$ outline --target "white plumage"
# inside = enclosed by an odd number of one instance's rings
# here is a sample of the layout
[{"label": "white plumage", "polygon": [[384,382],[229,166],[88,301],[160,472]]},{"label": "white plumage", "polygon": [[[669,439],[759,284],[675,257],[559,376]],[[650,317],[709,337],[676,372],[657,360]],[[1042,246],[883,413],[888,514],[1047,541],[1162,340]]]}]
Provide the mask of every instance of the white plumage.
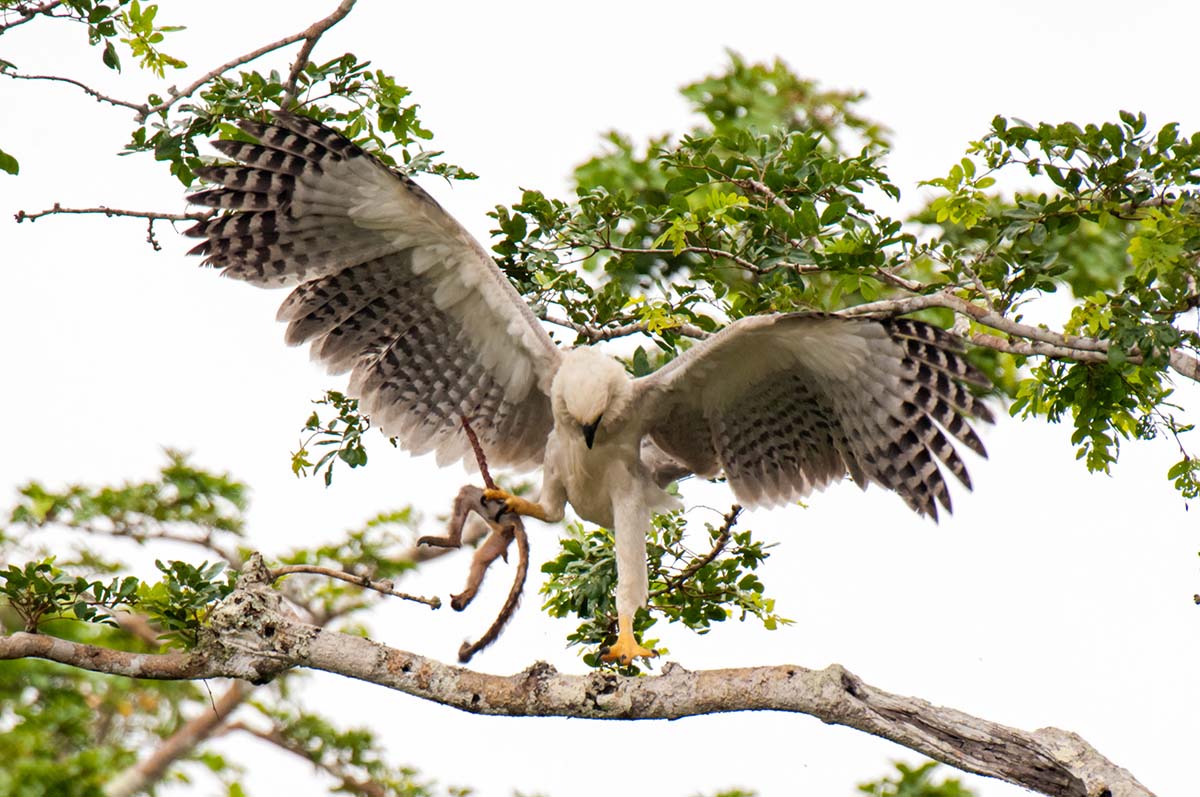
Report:
[{"label": "white plumage", "polygon": [[192,250],[225,274],[263,287],[294,286],[279,310],[289,344],[310,343],[313,357],[335,372],[350,371],[350,391],[375,423],[411,452],[435,452],[439,465],[471,457],[459,418],[469,417],[491,465],[521,468],[543,465],[543,484],[538,503],[524,508],[542,519],[561,520],[568,502],[582,519],[613,528],[617,546],[619,639],[611,655],[622,660],[650,653],[633,642],[630,617],[647,599],[645,536],[652,514],[677,505],[662,488],[679,474],[725,475],[738,500],[750,506],[790,502],[849,475],[862,487],[872,482],[896,491],[914,511],[937,518],[938,505],[951,508],[939,462],[969,487],[966,469],[945,433],[984,456],[983,446],[965,419],[992,417],[963,383],[986,385],[986,379],[964,359],[960,340],[930,325],[906,319],[867,320],[798,313],[750,317],[737,321],[652,374],[633,380],[619,363],[591,347],[560,351],[482,246],[411,179],[391,170],[335,132],[303,117],[278,113],[275,124],[240,123],[259,143],[214,141],[236,164],[204,167],[198,174],[221,187],[192,195],[192,202],[232,211],[187,230],[204,241]]}]

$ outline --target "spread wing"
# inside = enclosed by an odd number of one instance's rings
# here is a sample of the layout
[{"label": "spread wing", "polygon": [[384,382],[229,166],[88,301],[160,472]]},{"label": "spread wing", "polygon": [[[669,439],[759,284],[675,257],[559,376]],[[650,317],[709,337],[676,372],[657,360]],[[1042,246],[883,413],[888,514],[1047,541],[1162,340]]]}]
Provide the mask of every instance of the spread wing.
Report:
[{"label": "spread wing", "polygon": [[439,465],[462,458],[470,450],[458,416],[468,416],[492,465],[522,467],[540,463],[552,420],[548,391],[561,354],[516,291],[476,240],[411,179],[394,171],[334,131],[301,116],[279,113],[271,126],[243,120],[239,126],[261,143],[223,140],[212,143],[236,163],[202,167],[197,174],[220,187],[190,196],[191,202],[232,211],[191,227],[186,234],[205,239],[191,251],[229,276],[263,287],[295,286],[278,311],[290,345],[309,343],[313,357],[334,372],[350,371],[350,390],[373,422],[415,454],[436,450]]},{"label": "spread wing", "polygon": [[653,374],[635,380],[636,400],[648,422],[647,432],[658,447],[696,474],[711,476],[723,470],[738,500],[749,505],[769,505],[798,499],[849,474],[861,487],[872,481],[898,493],[915,512],[937,518],[937,503],[950,510],[950,500],[939,462],[970,489],[968,472],[946,433],[982,456],[987,452],[966,419],[993,420],[990,411],[963,383],[987,387],[989,381],[962,356],[963,344],[958,338],[930,325],[907,319],[867,320],[799,313],[744,318],[694,347]]}]

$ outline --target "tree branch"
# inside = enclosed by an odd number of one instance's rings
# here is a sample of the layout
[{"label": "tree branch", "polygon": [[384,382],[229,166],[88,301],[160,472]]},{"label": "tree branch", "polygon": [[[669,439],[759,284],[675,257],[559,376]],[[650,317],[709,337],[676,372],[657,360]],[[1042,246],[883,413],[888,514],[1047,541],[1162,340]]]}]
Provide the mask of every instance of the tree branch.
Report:
[{"label": "tree branch", "polygon": [[56,16],[49,13],[54,9],[62,4],[62,0],[55,0],[39,5],[31,6],[24,4],[19,4],[4,11],[15,11],[20,18],[13,22],[0,23],[0,34],[6,33],[10,29],[26,23],[39,15]]},{"label": "tree branch", "polygon": [[209,738],[227,717],[249,697],[254,687],[244,681],[234,681],[212,706],[184,724],[158,746],[152,754],[120,774],[105,786],[105,797],[132,797],[143,792],[160,781],[172,764],[191,753],[197,745]]},{"label": "tree branch", "polygon": [[675,576],[667,581],[666,586],[650,594],[651,599],[676,590],[697,572],[715,559],[726,547],[732,536],[732,529],[743,509],[742,505],[734,504],[729,512],[723,517],[723,524],[715,541],[709,552],[693,561]]},{"label": "tree branch", "polygon": [[[343,0],[331,15],[309,26],[297,33],[258,48],[227,62],[205,74],[181,90],[170,89],[171,97],[156,105],[142,108],[141,120],[154,113],[160,113],[170,108],[182,99],[189,97],[211,80],[232,69],[250,62],[266,54],[303,40],[315,45],[317,38],[344,17],[354,5],[357,0]],[[307,52],[302,48],[300,55],[291,68],[296,76],[303,65],[301,58],[306,58],[312,48],[308,45]],[[294,79],[289,74],[289,80]]]},{"label": "tree branch", "polygon": [[0,70],[0,75],[19,80],[39,80],[66,83],[77,87],[100,102],[104,102],[119,107],[124,107],[135,111],[144,115],[148,109],[146,105],[119,99],[104,94],[80,81],[67,77],[52,75],[28,75],[6,70]]},{"label": "tree branch", "polygon": [[[1014,354],[1047,356],[1081,362],[1108,362],[1107,353],[1111,345],[1108,341],[1065,334],[1013,321],[994,311],[978,306],[947,291],[940,291],[935,293],[879,301],[855,306],[839,311],[834,314],[848,317],[896,315],[934,307],[946,308],[970,318],[980,324],[1028,341],[1012,341],[989,335],[973,335],[972,340],[979,345]],[[1180,375],[1200,382],[1200,361],[1194,356],[1179,348],[1170,351],[1169,366]],[[1139,357],[1135,354],[1128,359],[1133,362],[1140,362]]]},{"label": "tree branch", "polygon": [[214,216],[214,211],[181,214],[165,213],[154,211],[141,211],[120,209],[103,206],[84,208],[66,208],[56,202],[51,208],[41,211],[31,213],[20,209],[14,216],[17,223],[28,221],[32,222],[46,216],[64,214],[102,214],[108,217],[121,216],[147,219],[151,221],[204,221]]},{"label": "tree branch", "polygon": [[318,754],[312,753],[297,743],[289,739],[277,730],[265,731],[254,728],[244,723],[238,722],[230,725],[229,730],[241,731],[274,745],[278,748],[301,758],[329,774],[340,782],[343,790],[369,797],[389,797],[390,792],[384,785],[374,781],[357,779],[343,768],[334,764],[322,760]]},{"label": "tree branch", "polygon": [[966,771],[994,777],[1055,797],[1153,797],[1131,774],[1109,761],[1077,735],[1051,728],[1027,732],[867,685],[838,664],[819,671],[788,665],[689,672],[669,663],[660,676],[629,678],[603,672],[569,676],[541,662],[514,676],[496,676],[445,664],[359,637],[332,632],[299,622],[285,607],[282,597],[268,586],[269,574],[259,560],[251,559],[234,593],[210,612],[211,627],[193,653],[133,654],[27,633],[0,636],[0,660],[38,657],[98,672],[154,679],[241,678],[260,684],[294,667],[307,667],[361,680],[473,713],[510,716],[559,716],[600,719],[671,719],[731,711],[768,710],[804,714],[884,738]]},{"label": "tree branch", "polygon": [[441,601],[438,597],[429,598],[413,595],[395,590],[392,580],[375,581],[368,577],[317,565],[287,565],[273,568],[270,572],[272,582],[288,574],[311,574],[320,575],[340,580],[387,595],[424,604],[433,609],[440,609]]},{"label": "tree branch", "polygon": [[297,54],[284,84],[285,92],[285,102],[294,99],[296,84],[300,73],[308,62],[311,54],[317,42],[326,31],[335,25],[348,14],[355,4],[356,0],[343,0],[331,15],[309,26],[302,34],[304,42]]},{"label": "tree branch", "polygon": [[[611,327],[599,327],[575,322],[568,319],[546,315],[542,318],[549,323],[573,330],[578,334],[585,337],[589,343],[593,343],[641,333],[649,333],[649,325],[644,322],[637,322]],[[711,334],[696,326],[689,324],[682,324],[671,328],[683,336],[698,339],[708,338]]]}]

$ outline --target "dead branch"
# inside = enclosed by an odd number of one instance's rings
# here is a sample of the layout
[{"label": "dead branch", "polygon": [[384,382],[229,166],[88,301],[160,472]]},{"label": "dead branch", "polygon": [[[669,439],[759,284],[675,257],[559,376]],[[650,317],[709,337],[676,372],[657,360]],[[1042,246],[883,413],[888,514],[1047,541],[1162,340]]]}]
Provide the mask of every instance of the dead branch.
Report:
[{"label": "dead branch", "polygon": [[314,574],[340,580],[387,595],[424,604],[436,610],[441,607],[441,601],[438,597],[429,598],[413,595],[395,590],[392,580],[373,580],[366,576],[353,574],[331,568],[313,565],[285,565],[270,570],[271,580],[273,581],[290,574]]},{"label": "dead branch", "polygon": [[602,719],[670,719],[732,711],[765,710],[804,714],[879,736],[963,770],[994,777],[1055,797],[1152,797],[1152,792],[1077,736],[1054,728],[1027,732],[867,685],[838,664],[818,671],[789,665],[688,672],[674,664],[665,667],[662,675],[631,678],[609,673],[563,674],[543,663],[511,676],[497,676],[448,665],[360,637],[338,633],[298,622],[269,583],[265,568],[251,560],[235,592],[210,612],[211,627],[200,648],[190,653],[132,654],[25,632],[0,637],[0,660],[35,657],[108,674],[172,680],[236,676],[259,684],[297,666],[316,669],[365,681],[473,713],[510,716],[559,716]]}]

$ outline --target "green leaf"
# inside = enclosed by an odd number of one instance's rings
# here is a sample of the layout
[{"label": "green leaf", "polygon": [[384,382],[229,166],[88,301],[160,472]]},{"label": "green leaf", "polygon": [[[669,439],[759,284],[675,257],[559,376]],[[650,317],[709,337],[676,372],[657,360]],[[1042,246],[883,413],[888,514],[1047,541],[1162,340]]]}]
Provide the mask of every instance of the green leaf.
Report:
[{"label": "green leaf", "polygon": [[16,176],[19,172],[19,165],[17,159],[0,149],[0,170]]},{"label": "green leaf", "polygon": [[117,71],[121,70],[120,60],[115,48],[110,40],[105,45],[102,56],[102,60],[105,65],[111,69]]}]

